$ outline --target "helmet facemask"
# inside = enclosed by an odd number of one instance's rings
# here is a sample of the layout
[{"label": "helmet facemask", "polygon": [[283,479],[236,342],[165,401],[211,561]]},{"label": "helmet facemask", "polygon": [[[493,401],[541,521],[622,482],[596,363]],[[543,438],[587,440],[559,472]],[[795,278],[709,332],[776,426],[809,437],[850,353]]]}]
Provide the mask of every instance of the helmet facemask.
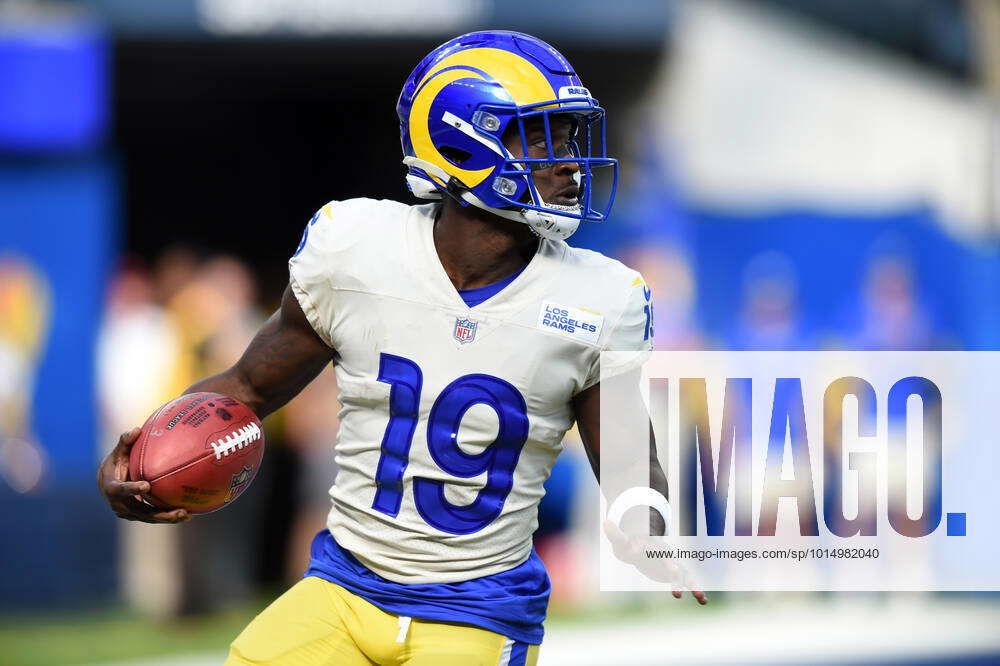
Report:
[{"label": "helmet facemask", "polygon": [[[580,221],[600,222],[608,217],[617,182],[617,161],[606,157],[604,115],[603,109],[588,105],[587,109],[571,110],[551,105],[540,104],[517,108],[507,127],[505,137],[516,136],[520,147],[517,157],[505,148],[507,157],[493,180],[492,187],[497,198],[520,213],[535,232],[545,238],[565,238],[575,231]],[[569,204],[545,199],[539,190],[535,174],[564,164],[573,165],[577,194],[575,203]],[[554,134],[560,120],[570,122],[568,139],[557,143]],[[540,132],[544,141],[529,142],[530,135]],[[592,103],[588,97],[581,102]]]},{"label": "helmet facemask", "polygon": [[[509,105],[481,105],[471,116],[471,122],[463,121],[450,113],[441,119],[466,135],[491,148],[496,154],[497,166],[493,175],[477,188],[469,188],[459,180],[437,169],[426,169],[448,185],[437,189],[450,195],[464,205],[471,204],[505,218],[524,223],[542,238],[563,240],[573,234],[581,221],[602,222],[608,217],[617,186],[617,160],[606,157],[606,133],[603,110],[589,96],[516,107]],[[578,189],[576,204],[568,205],[544,200],[535,181],[535,173],[555,168],[560,164],[573,164],[576,168],[573,178]],[[557,146],[552,134],[557,118],[570,119],[571,125],[568,141]],[[540,152],[529,144],[532,123],[542,130],[545,148]],[[442,145],[441,153],[458,166],[462,166],[461,149]],[[520,156],[511,152],[503,140],[516,135]],[[412,167],[432,166],[407,157],[403,162]]]}]

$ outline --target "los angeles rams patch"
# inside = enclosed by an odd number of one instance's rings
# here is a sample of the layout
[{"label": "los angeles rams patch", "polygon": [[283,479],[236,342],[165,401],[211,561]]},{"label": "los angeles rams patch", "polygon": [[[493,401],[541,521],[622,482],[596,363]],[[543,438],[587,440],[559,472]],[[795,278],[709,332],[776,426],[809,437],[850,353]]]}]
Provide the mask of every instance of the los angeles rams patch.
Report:
[{"label": "los angeles rams patch", "polygon": [[566,337],[593,344],[597,344],[603,324],[603,316],[577,308],[557,304],[550,302],[543,302],[540,310],[537,324],[539,328],[558,333]]}]

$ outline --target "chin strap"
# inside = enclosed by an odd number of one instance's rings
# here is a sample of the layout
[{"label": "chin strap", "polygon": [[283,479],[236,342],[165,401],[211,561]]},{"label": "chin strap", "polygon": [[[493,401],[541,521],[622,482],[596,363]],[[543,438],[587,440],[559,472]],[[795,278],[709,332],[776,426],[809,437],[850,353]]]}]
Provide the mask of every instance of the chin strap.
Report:
[{"label": "chin strap", "polygon": [[[575,232],[580,222],[578,218],[560,215],[559,212],[579,213],[580,206],[564,206],[542,202],[543,207],[554,211],[550,213],[529,209],[513,209],[492,207],[487,205],[469,190],[464,189],[458,196],[465,202],[503,218],[525,224],[539,237],[551,240],[564,240]],[[411,156],[405,156],[402,161],[404,165],[418,168],[445,184],[449,183],[452,177],[444,169],[430,162]],[[411,191],[417,197],[427,199],[441,199],[441,191],[422,178],[407,174],[407,182]]]}]

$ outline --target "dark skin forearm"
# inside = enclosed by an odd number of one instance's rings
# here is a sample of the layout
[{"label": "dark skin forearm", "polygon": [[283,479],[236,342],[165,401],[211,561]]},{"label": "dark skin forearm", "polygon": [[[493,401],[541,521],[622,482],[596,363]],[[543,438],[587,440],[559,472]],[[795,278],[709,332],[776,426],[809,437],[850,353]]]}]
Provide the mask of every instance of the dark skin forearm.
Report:
[{"label": "dark skin forearm", "polygon": [[[690,590],[693,597],[702,605],[708,603],[708,597],[703,591],[692,586],[684,568],[672,562],[649,560],[642,556],[648,536],[666,536],[665,521],[658,511],[651,508],[649,512],[649,535],[626,535],[619,525],[606,521],[604,529],[617,558],[634,566],[652,580],[663,582],[669,581],[675,586],[671,594],[678,600],[684,595],[678,584]],[[602,384],[597,384],[574,397],[573,406],[582,440],[596,477],[601,481],[600,451],[601,441],[600,394]],[[621,395],[633,396],[619,403],[627,413],[617,413],[613,422],[604,424],[606,433],[612,442],[624,437],[634,437],[634,428],[628,428],[627,424],[650,422],[639,393],[637,372],[605,381],[605,389],[611,391],[629,391]],[[649,487],[668,498],[667,479],[658,459],[652,429],[650,424],[649,473]],[[614,498],[627,489],[620,479],[630,477],[627,473],[622,478],[607,470],[601,488],[607,497]],[[643,461],[613,460],[613,467],[622,469]]]},{"label": "dark skin forearm", "polygon": [[[601,438],[600,399],[600,384],[596,384],[575,396],[573,406],[579,430],[587,455],[596,478],[601,484],[600,455]],[[649,487],[669,499],[668,486],[666,476],[657,456],[655,441],[650,425],[649,473]],[[665,522],[659,512],[650,509],[650,535],[659,536],[666,534]],[[626,419],[648,419],[638,393],[638,380],[636,376],[636,396],[634,402],[637,413],[621,416]],[[614,479],[607,479],[601,485],[606,495],[615,496],[626,488],[616,488]]]}]

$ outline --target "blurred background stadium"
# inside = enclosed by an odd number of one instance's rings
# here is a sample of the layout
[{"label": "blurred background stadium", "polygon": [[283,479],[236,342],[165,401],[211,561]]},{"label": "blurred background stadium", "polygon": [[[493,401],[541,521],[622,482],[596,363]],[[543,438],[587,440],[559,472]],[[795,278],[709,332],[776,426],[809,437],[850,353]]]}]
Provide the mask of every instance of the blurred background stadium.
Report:
[{"label": "blurred background stadium", "polygon": [[[96,465],[116,437],[197,378],[229,365],[277,302],[303,225],[325,201],[360,196],[406,200],[394,107],[401,82],[425,52],[455,34],[488,27],[528,31],[558,46],[609,111],[612,151],[623,159],[623,185],[610,223],[582,228],[572,242],[619,257],[642,271],[653,288],[659,349],[1000,349],[1000,3],[996,0],[649,0],[546,2],[527,0],[81,0],[73,3],[0,0],[0,602],[0,664],[214,664],[245,622],[304,571],[307,541],[324,523],[336,424],[336,387],[330,371],[269,422],[267,463],[250,492],[235,507],[180,527],[124,524],[107,511],[93,484]],[[1000,598],[994,594],[718,594],[709,608],[648,595],[600,594],[596,588],[596,488],[580,446],[570,440],[548,486],[536,542],[553,578],[554,595],[541,664],[786,663],[1000,663]]]}]

